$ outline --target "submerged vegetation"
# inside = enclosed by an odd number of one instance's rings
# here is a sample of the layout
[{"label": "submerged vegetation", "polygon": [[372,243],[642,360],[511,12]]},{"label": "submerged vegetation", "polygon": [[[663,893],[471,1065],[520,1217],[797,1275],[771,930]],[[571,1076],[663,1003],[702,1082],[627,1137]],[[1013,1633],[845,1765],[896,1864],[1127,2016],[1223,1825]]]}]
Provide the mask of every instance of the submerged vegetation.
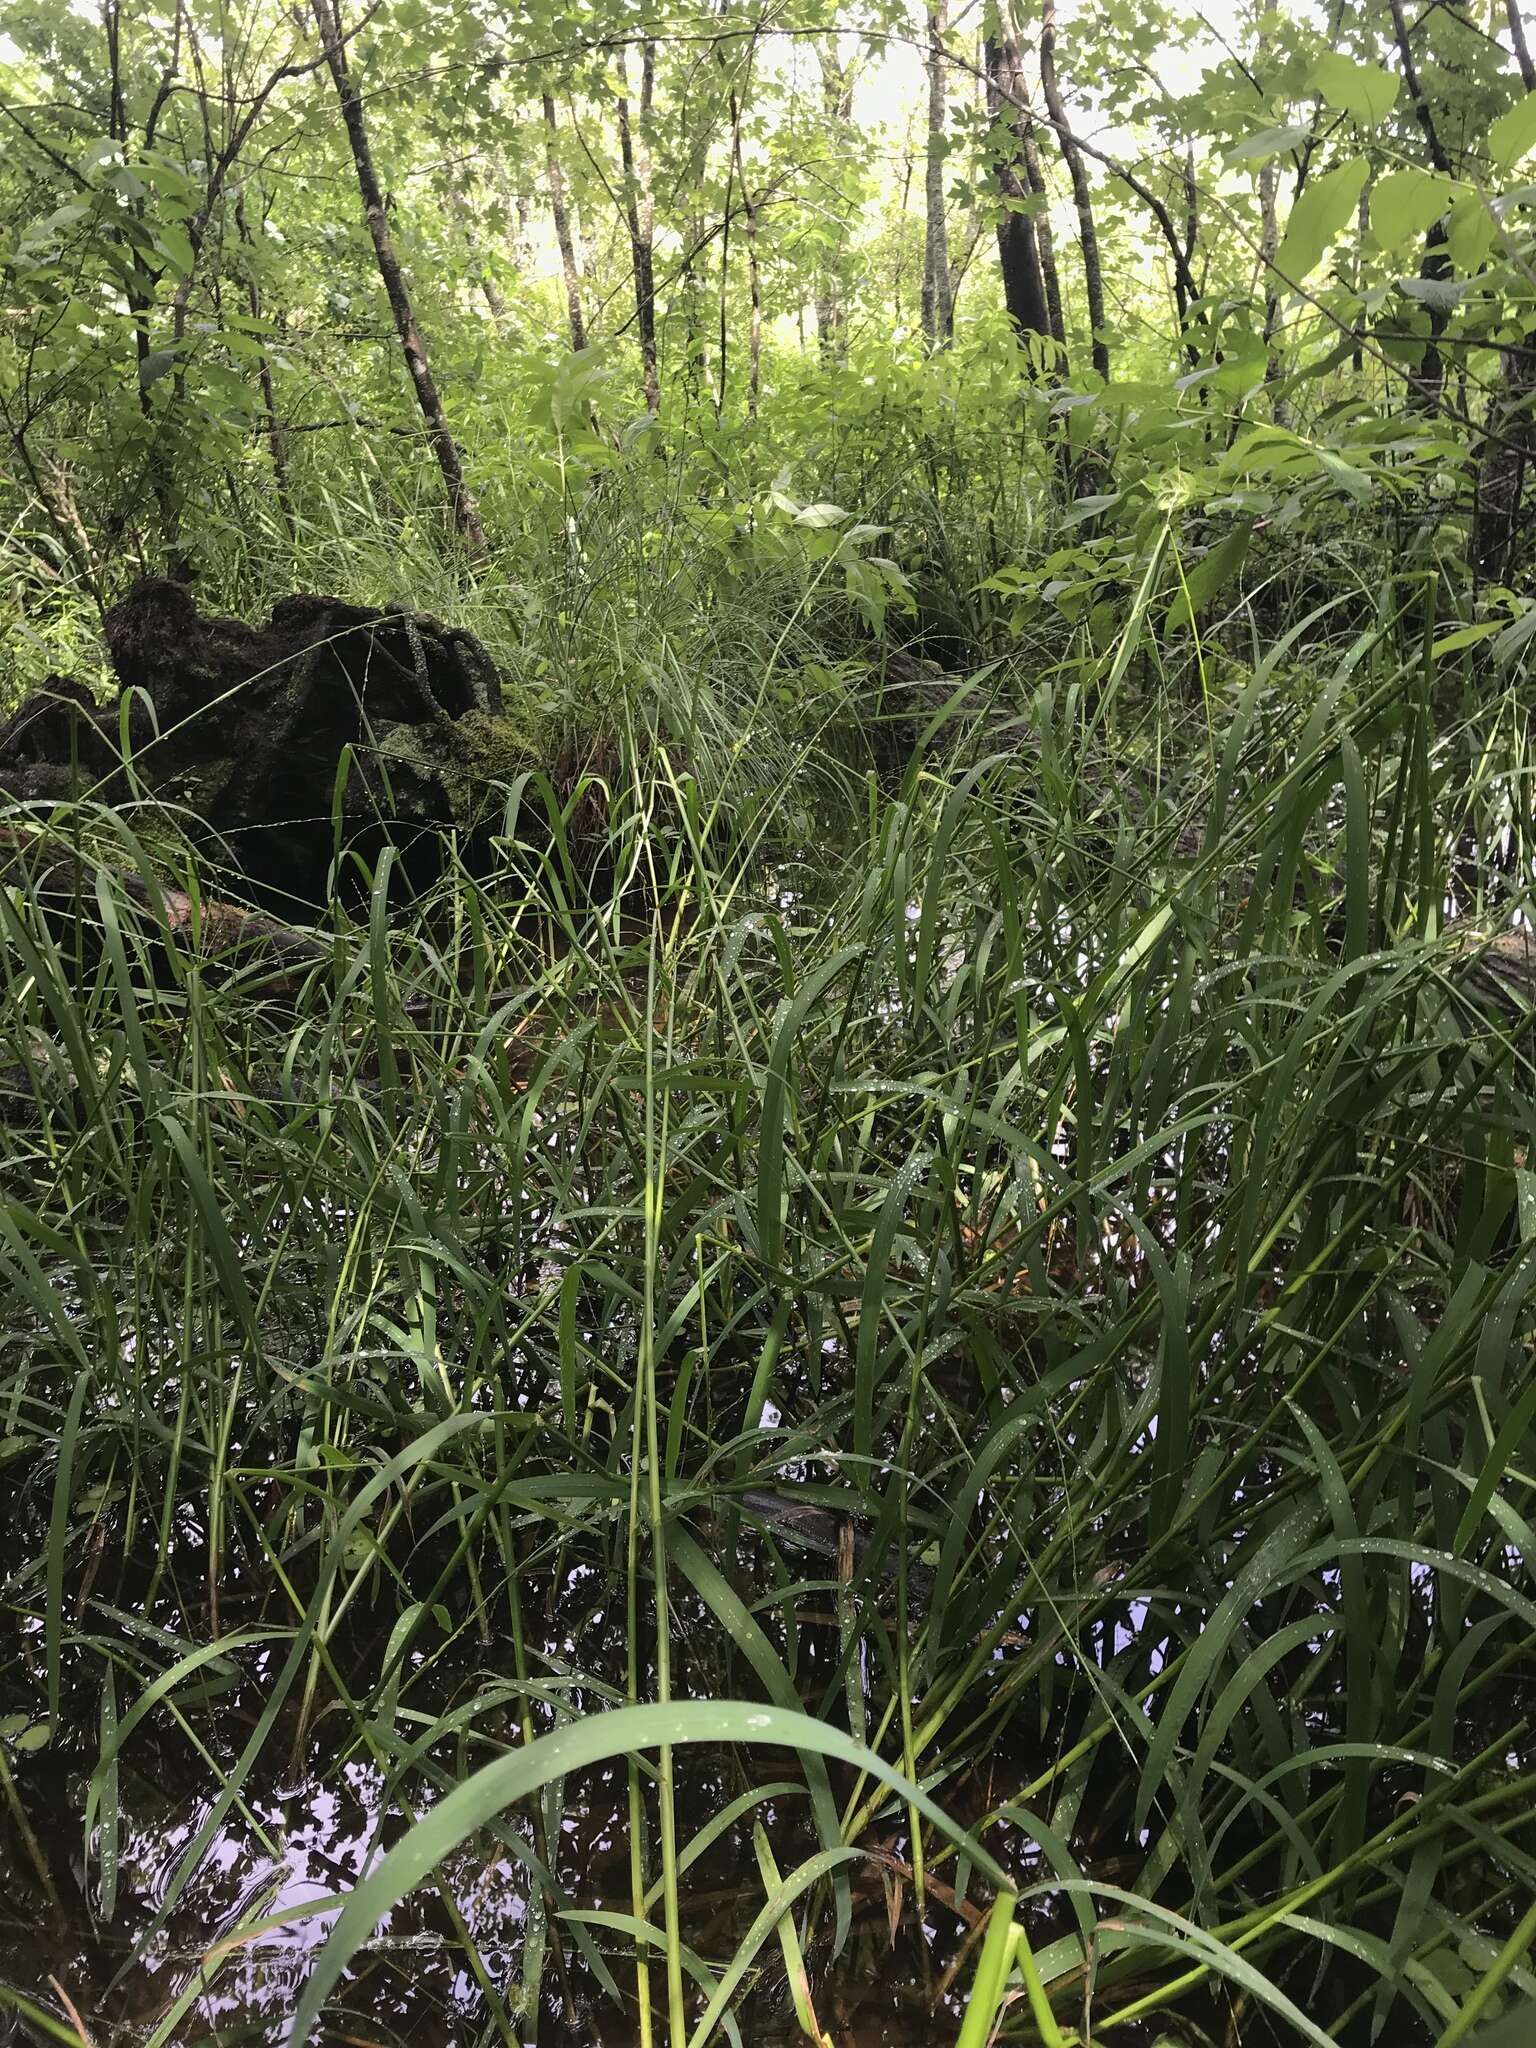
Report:
[{"label": "submerged vegetation", "polygon": [[[1536,1100],[1526,491],[1536,81],[1519,20],[1360,7],[1174,24],[1157,9],[981,16],[453,7],[84,10],[37,0],[1,43],[5,652],[0,831],[0,2013],[25,2042],[740,2043],[1521,2048],[1536,1999]],[[916,186],[890,173],[911,100]]]}]

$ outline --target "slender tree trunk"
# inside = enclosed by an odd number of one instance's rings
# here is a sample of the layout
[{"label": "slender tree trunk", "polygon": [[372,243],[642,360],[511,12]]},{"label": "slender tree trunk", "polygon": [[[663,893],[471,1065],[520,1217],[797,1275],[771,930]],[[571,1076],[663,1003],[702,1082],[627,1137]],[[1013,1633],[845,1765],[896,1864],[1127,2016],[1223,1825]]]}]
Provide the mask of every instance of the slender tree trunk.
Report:
[{"label": "slender tree trunk", "polygon": [[[855,71],[854,62],[844,63],[832,38],[817,39],[817,54],[822,74],[824,115],[831,131],[835,150],[852,148],[851,124]],[[819,351],[824,361],[841,360],[846,352],[846,304],[837,265],[822,258],[818,267],[815,301],[815,314]]]},{"label": "slender tree trunk", "polygon": [[1515,567],[1515,542],[1519,532],[1526,483],[1536,457],[1536,348],[1528,341],[1501,350],[1502,378],[1488,409],[1490,433],[1484,440],[1478,467],[1472,537],[1472,564],[1479,577],[1509,582]]},{"label": "slender tree trunk", "polygon": [[1029,192],[1040,204],[1035,217],[1036,240],[1052,338],[1059,352],[1059,373],[1064,377],[1070,371],[1061,285],[1048,209],[1050,195],[1043,168],[1035,124],[1032,118],[1026,117],[1020,123],[1021,159]]},{"label": "slender tree trunk", "polygon": [[[707,364],[701,303],[705,288],[696,271],[696,257],[704,236],[703,221],[696,215],[688,222],[684,254],[675,285],[683,308],[683,384],[690,402],[696,401],[702,393]],[[722,297],[722,324],[724,318]]]},{"label": "slender tree trunk", "polygon": [[[1366,244],[1369,231],[1369,203],[1373,180],[1368,174],[1360,194],[1357,211],[1356,286],[1360,288],[1364,277]],[[1363,375],[1364,359],[1360,334],[1357,326],[1352,354],[1352,368],[1356,376]]]},{"label": "slender tree trunk", "polygon": [[[1450,161],[1442,145],[1432,111],[1425,96],[1413,56],[1410,34],[1401,0],[1390,0],[1390,11],[1405,83],[1434,170],[1448,177],[1452,174]],[[1444,378],[1443,362],[1436,342],[1445,325],[1445,313],[1431,302],[1429,309],[1431,338],[1426,346],[1414,387],[1417,402],[1424,410],[1437,411]],[[1448,235],[1443,221],[1436,221],[1428,231],[1419,273],[1421,280],[1432,283],[1447,280],[1452,272],[1447,251]]]},{"label": "slender tree trunk", "polygon": [[985,222],[981,212],[971,215],[966,230],[963,245],[951,258],[950,273],[950,301],[952,322],[957,311],[960,291],[971,264],[972,259],[985,231]]},{"label": "slender tree trunk", "polygon": [[507,307],[493,278],[488,271],[482,269],[480,277],[481,289],[493,321],[498,328],[505,325],[507,314]]},{"label": "slender tree trunk", "polygon": [[756,418],[759,404],[761,375],[762,299],[757,236],[757,206],[748,184],[742,159],[739,103],[732,92],[732,132],[735,176],[741,195],[749,290],[748,372],[748,418]]},{"label": "slender tree trunk", "polygon": [[642,46],[642,77],[638,118],[631,122],[626,56],[622,46],[617,59],[622,89],[616,103],[625,186],[625,215],[629,234],[643,381],[647,410],[654,415],[660,407],[653,259],[654,209],[649,138],[654,87],[655,43],[647,39]]},{"label": "slender tree trunk", "polygon": [[1034,219],[1024,208],[1029,196],[1020,172],[1022,157],[1020,119],[1027,105],[1022,88],[1022,69],[1016,40],[991,37],[987,44],[987,70],[994,89],[988,96],[994,121],[1003,121],[1002,108],[1010,108],[1004,128],[1008,139],[993,168],[1003,206],[996,228],[1006,307],[1020,337],[1051,334],[1050,316],[1046,300]]},{"label": "slender tree trunk", "polygon": [[[1487,433],[1480,453],[1471,541],[1474,572],[1481,578],[1511,581],[1526,483],[1536,451],[1536,348],[1528,338],[1501,350],[1502,377],[1488,404]],[[1536,67],[1532,61],[1517,0],[1506,0],[1507,17],[1520,75],[1527,90],[1536,90]]]},{"label": "slender tree trunk", "polygon": [[[123,239],[124,295],[133,329],[138,379],[137,403],[145,422],[154,422],[155,403],[147,368],[152,351],[151,327],[154,287],[137,243]],[[101,0],[101,17],[108,59],[109,135],[128,156],[128,120],[121,37],[121,0]],[[148,475],[156,502],[169,571],[175,577],[188,567],[181,552],[179,534],[179,505],[167,473],[165,433],[154,434],[149,447]],[[177,41],[155,102],[157,110],[170,86],[179,56],[181,16],[177,14]],[[143,201],[130,201],[129,215],[142,226]],[[150,143],[154,114],[146,124],[145,143]]]},{"label": "slender tree trunk", "polygon": [[1183,182],[1185,197],[1185,229],[1183,249],[1183,261],[1186,272],[1193,278],[1193,264],[1199,240],[1199,188],[1196,175],[1194,144],[1191,140],[1186,146],[1183,164]]},{"label": "slender tree trunk", "polygon": [[[505,324],[506,306],[477,242],[475,219],[460,182],[454,178],[448,185],[448,204],[462,236],[466,259],[466,274],[477,282],[493,321],[498,328]],[[517,249],[514,242],[513,253],[516,259]]]},{"label": "slender tree trunk", "polygon": [[1518,0],[1506,0],[1506,14],[1518,66],[1523,83],[1527,92],[1536,91],[1536,66],[1531,57]]},{"label": "slender tree trunk", "polygon": [[1260,253],[1264,272],[1264,306],[1263,339],[1266,349],[1265,383],[1270,387],[1272,415],[1277,425],[1289,426],[1288,406],[1277,390],[1282,376],[1282,367],[1274,339],[1279,327],[1279,294],[1275,287],[1273,266],[1279,243],[1276,170],[1272,160],[1266,160],[1260,169],[1259,186],[1261,221]]},{"label": "slender tree trunk", "polygon": [[374,165],[361,96],[352,77],[336,0],[311,0],[349,141],[368,229],[406,363],[427,430],[427,435],[445,484],[455,528],[471,555],[483,555],[488,546],[477,502],[466,480],[460,452],[451,432],[432,373],[391,232],[384,196]]},{"label": "slender tree trunk", "polygon": [[571,220],[566,204],[563,173],[559,158],[557,113],[552,95],[546,91],[541,96],[546,135],[546,170],[551,210],[563,271],[572,349],[578,352],[587,345],[582,305],[580,263]]},{"label": "slender tree trunk", "polygon": [[[290,490],[285,437],[277,407],[274,381],[267,349],[262,345],[258,359],[258,377],[265,413],[265,432],[280,511],[290,540],[296,531]],[[246,293],[248,309],[253,322],[259,330],[263,317],[259,288],[253,268],[248,268]],[[253,240],[247,223],[243,191],[235,202],[235,219],[238,236],[248,253],[252,248]]]},{"label": "slender tree trunk", "polygon": [[[1266,348],[1265,382],[1270,390],[1272,416],[1277,426],[1289,426],[1289,407],[1278,391],[1283,371],[1275,338],[1278,331],[1280,299],[1273,267],[1279,244],[1277,197],[1278,176],[1274,158],[1266,158],[1259,169],[1259,189],[1261,224],[1260,253],[1263,272],[1264,304],[1263,340]],[[1261,25],[1255,44],[1255,70],[1263,76],[1269,55],[1269,44]]]},{"label": "slender tree trunk", "polygon": [[1093,365],[1098,374],[1107,381],[1110,374],[1101,261],[1086,160],[1072,137],[1055,65],[1056,17],[1055,0],[1043,0],[1039,56],[1042,88],[1050,117],[1056,128],[1072,182],[1083,262]]},{"label": "slender tree trunk", "polygon": [[951,297],[944,166],[946,120],[944,35],[946,26],[945,0],[941,0],[927,18],[928,121],[925,175],[926,233],[922,305],[922,325],[927,349],[930,354],[944,347],[953,337],[953,306]]}]

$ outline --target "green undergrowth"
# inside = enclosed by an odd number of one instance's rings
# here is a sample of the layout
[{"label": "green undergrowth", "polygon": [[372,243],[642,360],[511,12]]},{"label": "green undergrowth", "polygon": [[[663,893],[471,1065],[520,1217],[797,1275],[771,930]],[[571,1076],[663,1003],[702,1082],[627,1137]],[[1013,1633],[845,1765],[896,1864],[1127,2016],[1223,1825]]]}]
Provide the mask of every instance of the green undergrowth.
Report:
[{"label": "green undergrowth", "polygon": [[[388,856],[322,930],[330,957],[298,975],[161,921],[120,877],[199,878],[141,816],[12,814],[0,1031],[0,1486],[8,1527],[0,1695],[7,1906],[43,1930],[7,1960],[0,1998],[28,2038],[178,2040],[361,2038],[764,2040],[908,1986],[915,2039],[1211,2044],[1515,2041],[1532,1977],[1536,1193],[1529,1002],[1479,969],[1523,913],[1529,796],[1506,702],[1449,701],[1411,578],[1346,627],[1323,614],[1175,680],[1149,637],[997,678],[1029,744],[939,723],[897,774],[831,765],[823,725],[732,753],[629,702],[608,774],[607,859],[577,857],[579,788],[538,783],[550,830],[402,907]],[[846,1571],[753,1512],[762,1490],[856,1517],[861,1543]],[[63,851],[81,883],[47,906],[21,875]],[[345,1813],[345,1854],[312,1816]],[[296,1890],[293,1842],[319,1844]]]}]

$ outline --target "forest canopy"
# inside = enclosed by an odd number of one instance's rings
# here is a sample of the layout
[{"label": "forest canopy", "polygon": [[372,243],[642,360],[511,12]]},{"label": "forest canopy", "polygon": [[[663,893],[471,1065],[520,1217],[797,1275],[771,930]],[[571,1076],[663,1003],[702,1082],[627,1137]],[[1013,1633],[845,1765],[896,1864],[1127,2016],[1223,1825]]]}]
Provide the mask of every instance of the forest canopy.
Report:
[{"label": "forest canopy", "polygon": [[[991,617],[1031,607],[1009,531],[963,563],[943,565],[912,486],[937,499],[1018,435],[1061,463],[1068,498],[1093,503],[1073,578],[1097,599],[1124,590],[1145,509],[1175,472],[1191,547],[1218,544],[1207,581],[1237,572],[1238,535],[1314,525],[1338,537],[1397,517],[1428,551],[1448,521],[1466,536],[1469,588],[1508,589],[1528,435],[1530,267],[1521,241],[1536,84],[1519,10],[1348,6],[1202,15],[1153,5],[1032,15],[1011,9],[637,13],[390,1],[365,8],[75,6],[20,0],[2,41],[5,352],[0,368],[13,617],[59,581],[102,599],[133,569],[232,575],[355,526],[458,536],[468,552],[549,543],[586,487],[642,460],[671,464],[666,486],[712,543],[825,549],[872,620],[920,595]],[[1493,595],[1485,622],[1522,616],[1519,594]]]}]

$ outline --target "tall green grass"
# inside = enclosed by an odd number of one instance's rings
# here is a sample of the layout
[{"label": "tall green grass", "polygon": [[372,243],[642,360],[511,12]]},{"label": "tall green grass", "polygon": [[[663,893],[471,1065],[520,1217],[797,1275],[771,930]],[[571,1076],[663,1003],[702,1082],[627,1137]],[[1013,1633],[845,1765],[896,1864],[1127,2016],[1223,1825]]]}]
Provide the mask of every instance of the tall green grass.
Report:
[{"label": "tall green grass", "polygon": [[[872,1902],[936,1927],[934,2032],[1046,2042],[1476,2042],[1533,1996],[1532,1539],[1536,1194],[1528,1012],[1497,1005],[1467,963],[1519,906],[1519,885],[1446,930],[1465,819],[1528,811],[1519,761],[1446,711],[1408,584],[1347,632],[1313,618],[1200,701],[1163,682],[1134,618],[1121,647],[1014,677],[1028,751],[952,750],[941,727],[895,779],[828,764],[822,725],[751,748],[773,676],[733,714],[737,755],[667,687],[626,693],[593,847],[591,789],[535,775],[510,792],[493,878],[450,864],[433,894],[401,906],[387,860],[336,898],[328,965],[295,989],[158,924],[116,877],[200,879],[148,819],[92,812],[8,818],[0,1251],[8,1294],[0,1414],[8,1517],[5,1822],[15,1885],[93,1919],[129,1977],[196,1897],[204,1854],[233,1821],[260,1835],[274,1782],[372,1773],[366,1881],[317,1903],[259,1890],[160,1986],[142,2040],[207,2039],[205,2007],[255,1953],[329,1912],[296,2008],[248,2014],[256,2029],[356,2028],[395,1901],[423,1896],[485,2040],[534,2039],[541,2007],[695,2048],[780,2010],[827,2037]],[[857,1516],[864,1544],[849,1573],[761,1527],[742,1497],[765,1488]],[[121,1848],[164,1773],[197,1802],[152,1899],[126,1896]],[[622,1884],[572,1877],[562,1829],[606,1767],[628,1828]],[[17,1956],[0,1974],[0,1999],[37,2038],[77,2039],[61,1990]],[[503,1864],[522,1889],[517,1953],[486,1933],[476,1874]],[[713,1921],[693,1893],[726,1856],[742,1910]],[[67,855],[68,888],[46,901],[27,876]]]}]

